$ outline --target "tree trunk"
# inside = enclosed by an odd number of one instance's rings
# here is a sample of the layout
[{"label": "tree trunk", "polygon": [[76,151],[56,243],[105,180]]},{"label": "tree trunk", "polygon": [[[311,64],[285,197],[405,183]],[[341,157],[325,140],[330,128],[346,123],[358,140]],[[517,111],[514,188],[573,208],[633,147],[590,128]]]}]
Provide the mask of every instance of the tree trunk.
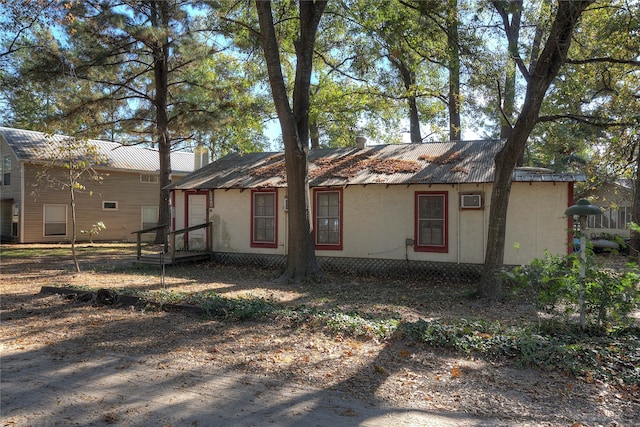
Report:
[{"label": "tree trunk", "polygon": [[[156,111],[156,122],[157,140],[159,155],[159,183],[160,191],[159,198],[158,225],[169,224],[171,215],[169,202],[170,192],[166,188],[171,182],[171,145],[168,127],[169,126],[167,106],[168,92],[168,72],[169,42],[166,35],[160,36],[153,47],[153,66],[155,82],[155,90],[154,103]],[[169,15],[167,2],[151,2],[152,26],[157,29],[164,25]],[[155,240],[156,244],[166,243],[167,229],[163,228],[157,231]]]},{"label": "tree trunk", "polygon": [[460,70],[458,9],[458,0],[449,0],[447,11],[447,36],[448,58],[449,84],[448,101],[449,123],[449,137],[451,141],[457,141],[461,139],[460,95]]},{"label": "tree trunk", "polygon": [[72,255],[74,266],[76,272],[80,272],[80,268],[79,263],[77,257],[76,245],[77,233],[77,225],[76,208],[74,182],[75,182],[73,177],[74,171],[70,164],[69,169],[70,196],[71,206],[72,226],[71,245]]},{"label": "tree trunk", "polygon": [[318,126],[317,122],[311,122],[310,125],[310,137],[311,149],[318,149],[320,146],[319,126]]},{"label": "tree trunk", "polygon": [[502,281],[499,273],[504,263],[504,253],[508,204],[513,172],[518,160],[525,148],[528,137],[537,121],[540,109],[546,92],[561,67],[565,63],[574,28],[581,14],[592,1],[559,1],[556,16],[544,48],[533,71],[527,77],[526,95],[521,112],[504,146],[495,157],[495,175],[491,200],[486,255],[481,279],[478,285],[478,292],[481,297],[496,300],[502,298]]},{"label": "tree trunk", "polygon": [[279,54],[279,46],[276,38],[270,1],[256,1],[263,48],[268,71],[270,85],[281,128],[285,149],[285,161],[288,191],[289,211],[289,233],[287,267],[280,280],[298,282],[309,279],[316,280],[322,276],[321,270],[316,260],[310,211],[307,152],[309,144],[309,103],[313,53],[315,38],[320,19],[326,5],[326,1],[301,1],[299,5],[300,15],[300,31],[296,46],[296,73],[293,94],[293,110],[290,106],[284,81]]},{"label": "tree trunk", "polygon": [[420,120],[416,96],[415,97],[416,88],[415,90],[416,80],[415,73],[407,67],[407,65],[399,58],[389,55],[389,60],[398,70],[402,79],[403,85],[407,94],[406,96],[409,109],[409,115],[410,139],[411,143],[421,143],[422,139],[420,127]]},{"label": "tree trunk", "polygon": [[509,55],[507,60],[504,87],[504,91],[501,108],[502,117],[501,124],[500,139],[508,139],[512,130],[512,125],[511,120],[515,112],[516,82],[516,73],[517,69],[515,59],[518,52],[518,45],[521,22],[521,16],[522,10],[520,5],[513,14],[510,21],[507,16],[503,16],[503,20],[505,27],[509,33],[507,50]]},{"label": "tree trunk", "polygon": [[[635,224],[640,225],[640,147],[636,147],[636,172],[634,188],[634,193],[632,209],[632,219]],[[633,229],[631,231],[630,255],[637,259],[638,264],[640,264],[640,231]]]}]

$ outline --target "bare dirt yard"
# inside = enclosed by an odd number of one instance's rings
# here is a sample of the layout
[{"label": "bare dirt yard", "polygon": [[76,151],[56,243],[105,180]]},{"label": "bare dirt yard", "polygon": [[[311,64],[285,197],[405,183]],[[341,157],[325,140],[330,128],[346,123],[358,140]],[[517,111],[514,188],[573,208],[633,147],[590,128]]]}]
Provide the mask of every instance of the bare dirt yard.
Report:
[{"label": "bare dirt yard", "polygon": [[[330,275],[320,284],[285,285],[276,283],[277,271],[245,267],[221,266],[213,262],[167,267],[163,286],[160,267],[133,265],[134,249],[132,245],[85,245],[80,251],[81,274],[73,271],[67,246],[2,245],[0,281],[1,308],[1,352],[46,351],[55,356],[91,354],[92,349],[131,356],[152,355],[157,366],[192,366],[203,372],[216,368],[226,369],[287,383],[339,391],[375,404],[464,415],[501,421],[499,425],[564,426],[640,426],[640,394],[597,380],[588,381],[560,371],[521,366],[506,358],[489,359],[421,345],[401,335],[386,339],[337,333],[321,323],[292,322],[290,318],[271,317],[247,320],[209,318],[192,312],[98,305],[40,291],[43,286],[101,288],[130,292],[151,292],[166,289],[163,295],[190,295],[212,291],[226,298],[262,299],[287,306],[393,318],[409,323],[421,319],[482,319],[507,325],[536,321],[537,313],[531,304],[509,302],[486,305],[470,297],[475,285],[434,280],[418,282]],[[106,415],[102,421],[126,424],[126,415]],[[15,417],[1,425],[24,425]]]}]

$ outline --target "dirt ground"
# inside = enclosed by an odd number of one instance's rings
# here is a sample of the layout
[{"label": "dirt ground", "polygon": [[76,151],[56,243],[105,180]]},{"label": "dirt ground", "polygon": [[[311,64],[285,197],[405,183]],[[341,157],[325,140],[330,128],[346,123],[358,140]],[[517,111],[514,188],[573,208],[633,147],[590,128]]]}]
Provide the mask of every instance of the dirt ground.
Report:
[{"label": "dirt ground", "polygon": [[[582,382],[564,373],[520,367],[503,360],[490,361],[451,353],[443,350],[418,347],[408,341],[396,340],[386,342],[333,335],[319,325],[293,325],[285,319],[268,321],[231,321],[206,319],[184,312],[145,311],[89,304],[39,292],[42,286],[85,286],[92,289],[100,288],[150,290],[162,288],[160,268],[131,267],[133,249],[127,248],[106,257],[81,256],[82,273],[74,273],[69,257],[0,258],[1,334],[0,348],[5,350],[48,351],[58,354],[80,354],[95,349],[117,353],[154,355],[158,365],[229,369],[289,383],[342,391],[352,396],[389,405],[433,411],[443,411],[501,420],[506,425],[573,426],[640,426],[640,404],[635,397],[623,396],[607,384]],[[498,320],[506,325],[536,318],[535,309],[530,305],[498,304],[487,306],[469,298],[473,286],[444,282],[414,283],[406,281],[332,276],[320,284],[283,285],[273,282],[278,272],[203,263],[167,268],[163,284],[168,290],[186,292],[214,291],[224,296],[263,297],[294,306],[305,305],[378,314],[397,313],[405,320],[451,318]]]}]

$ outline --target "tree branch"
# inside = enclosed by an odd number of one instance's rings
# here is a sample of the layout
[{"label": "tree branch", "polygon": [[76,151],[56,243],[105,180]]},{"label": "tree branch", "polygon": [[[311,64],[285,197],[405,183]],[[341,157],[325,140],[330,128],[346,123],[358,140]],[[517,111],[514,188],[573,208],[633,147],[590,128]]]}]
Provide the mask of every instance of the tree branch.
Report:
[{"label": "tree branch", "polygon": [[604,128],[637,126],[637,123],[629,122],[619,122],[606,120],[606,118],[595,116],[590,116],[574,114],[559,114],[555,115],[550,115],[540,116],[537,121],[540,122],[548,122],[566,119],[576,122],[586,124],[592,126]]},{"label": "tree branch", "polygon": [[596,58],[591,58],[579,60],[577,59],[567,59],[566,63],[575,64],[582,65],[580,64],[600,63],[623,64],[624,65],[640,66],[640,60],[634,59],[622,59],[607,57],[600,57]]}]

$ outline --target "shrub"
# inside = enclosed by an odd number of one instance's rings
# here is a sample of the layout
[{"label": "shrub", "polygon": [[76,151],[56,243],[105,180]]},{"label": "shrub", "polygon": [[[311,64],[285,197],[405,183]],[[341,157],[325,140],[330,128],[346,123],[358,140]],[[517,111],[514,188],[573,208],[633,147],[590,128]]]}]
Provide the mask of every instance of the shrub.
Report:
[{"label": "shrub", "polygon": [[628,264],[624,271],[615,271],[595,264],[591,253],[588,254],[584,280],[580,275],[580,259],[574,254],[567,256],[554,256],[546,253],[544,258],[534,260],[531,264],[517,268],[505,274],[513,283],[516,291],[524,295],[532,296],[538,309],[556,318],[560,316],[568,323],[571,314],[579,312],[580,293],[584,291],[584,315],[589,327],[597,326],[601,328],[626,326],[630,323],[629,314],[639,306],[640,296],[638,285],[640,278],[637,266]]}]

